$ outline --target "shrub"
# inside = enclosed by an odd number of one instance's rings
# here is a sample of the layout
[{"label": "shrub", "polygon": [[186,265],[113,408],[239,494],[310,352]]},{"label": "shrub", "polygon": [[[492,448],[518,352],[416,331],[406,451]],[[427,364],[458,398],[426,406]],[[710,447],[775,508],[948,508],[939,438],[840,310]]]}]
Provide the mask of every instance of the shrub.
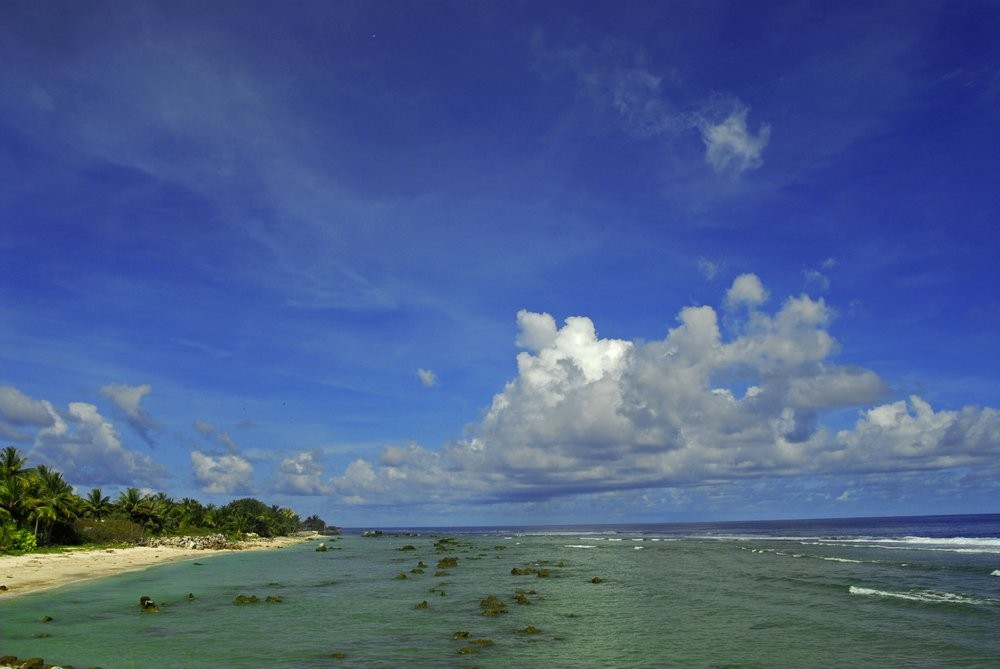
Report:
[{"label": "shrub", "polygon": [[34,535],[28,529],[17,529],[11,522],[0,527],[0,552],[29,552],[34,551],[37,547],[37,543]]},{"label": "shrub", "polygon": [[144,531],[142,526],[128,519],[116,518],[109,518],[104,520],[86,519],[78,519],[75,523],[74,528],[76,532],[85,542],[98,544],[125,543],[131,544],[138,543],[144,536]]}]

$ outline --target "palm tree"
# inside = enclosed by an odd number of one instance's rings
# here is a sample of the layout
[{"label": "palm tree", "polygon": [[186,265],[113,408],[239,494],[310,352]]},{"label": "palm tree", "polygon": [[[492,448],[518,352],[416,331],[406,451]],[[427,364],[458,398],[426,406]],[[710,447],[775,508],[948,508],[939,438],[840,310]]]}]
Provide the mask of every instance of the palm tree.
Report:
[{"label": "palm tree", "polygon": [[172,522],[175,511],[176,504],[173,499],[166,495],[166,493],[160,492],[153,495],[147,496],[141,506],[142,513],[144,517],[143,524],[154,533],[159,533]]},{"label": "palm tree", "polygon": [[0,453],[0,480],[5,480],[16,477],[24,472],[24,466],[28,460],[21,456],[19,449],[11,446],[6,446]]},{"label": "palm tree", "polygon": [[139,491],[139,489],[134,487],[130,487],[120,493],[114,504],[115,509],[132,520],[138,522],[141,517],[141,508],[145,495]]},{"label": "palm tree", "polygon": [[[73,494],[73,489],[63,478],[61,473],[45,465],[39,465],[34,471],[32,478],[37,501],[29,516],[34,521],[34,536],[38,538],[40,526],[44,528],[43,538],[49,536],[53,525],[59,523],[70,524],[77,516],[77,496]],[[45,526],[40,524],[45,520]]]},{"label": "palm tree", "polygon": [[31,491],[29,481],[26,476],[0,479],[0,520],[6,520],[18,525],[26,520],[32,505],[30,495]]},{"label": "palm tree", "polygon": [[205,525],[206,513],[206,508],[197,500],[185,497],[177,505],[177,513],[180,527],[200,527]]},{"label": "palm tree", "polygon": [[112,511],[112,506],[109,497],[103,495],[100,488],[93,488],[84,499],[82,504],[83,514],[87,517],[101,520],[105,517]]}]

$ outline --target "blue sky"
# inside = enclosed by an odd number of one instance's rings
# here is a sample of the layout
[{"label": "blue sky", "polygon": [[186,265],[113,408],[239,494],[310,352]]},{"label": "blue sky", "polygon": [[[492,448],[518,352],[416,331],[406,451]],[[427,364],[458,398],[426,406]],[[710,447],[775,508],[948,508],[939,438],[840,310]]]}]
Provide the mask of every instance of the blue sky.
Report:
[{"label": "blue sky", "polygon": [[1000,315],[997,230],[1000,127],[1000,5],[989,2],[826,3],[665,2],[52,2],[0,5],[0,441],[61,470],[82,494],[95,485],[111,495],[128,485],[216,502],[250,494],[344,526],[657,521],[998,511],[1000,487]]}]

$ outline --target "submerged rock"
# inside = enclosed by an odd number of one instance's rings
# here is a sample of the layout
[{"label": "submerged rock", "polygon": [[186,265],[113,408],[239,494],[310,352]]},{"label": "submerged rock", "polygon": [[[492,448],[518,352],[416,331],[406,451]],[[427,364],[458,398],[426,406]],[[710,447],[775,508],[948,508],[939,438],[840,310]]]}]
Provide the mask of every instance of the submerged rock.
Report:
[{"label": "submerged rock", "polygon": [[494,595],[490,595],[479,602],[482,610],[482,615],[488,617],[494,617],[500,614],[507,613],[507,605]]}]

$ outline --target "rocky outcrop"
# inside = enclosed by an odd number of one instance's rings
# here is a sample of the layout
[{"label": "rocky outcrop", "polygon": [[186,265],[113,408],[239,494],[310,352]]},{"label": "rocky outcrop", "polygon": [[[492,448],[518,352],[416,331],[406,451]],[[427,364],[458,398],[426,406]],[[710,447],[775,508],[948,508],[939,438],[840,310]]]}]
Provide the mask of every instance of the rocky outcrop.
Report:
[{"label": "rocky outcrop", "polygon": [[239,541],[232,541],[222,534],[216,534],[196,536],[176,536],[147,538],[141,541],[138,545],[150,547],[157,547],[176,548],[192,550],[236,550],[251,547],[258,543],[269,541],[249,532]]}]

